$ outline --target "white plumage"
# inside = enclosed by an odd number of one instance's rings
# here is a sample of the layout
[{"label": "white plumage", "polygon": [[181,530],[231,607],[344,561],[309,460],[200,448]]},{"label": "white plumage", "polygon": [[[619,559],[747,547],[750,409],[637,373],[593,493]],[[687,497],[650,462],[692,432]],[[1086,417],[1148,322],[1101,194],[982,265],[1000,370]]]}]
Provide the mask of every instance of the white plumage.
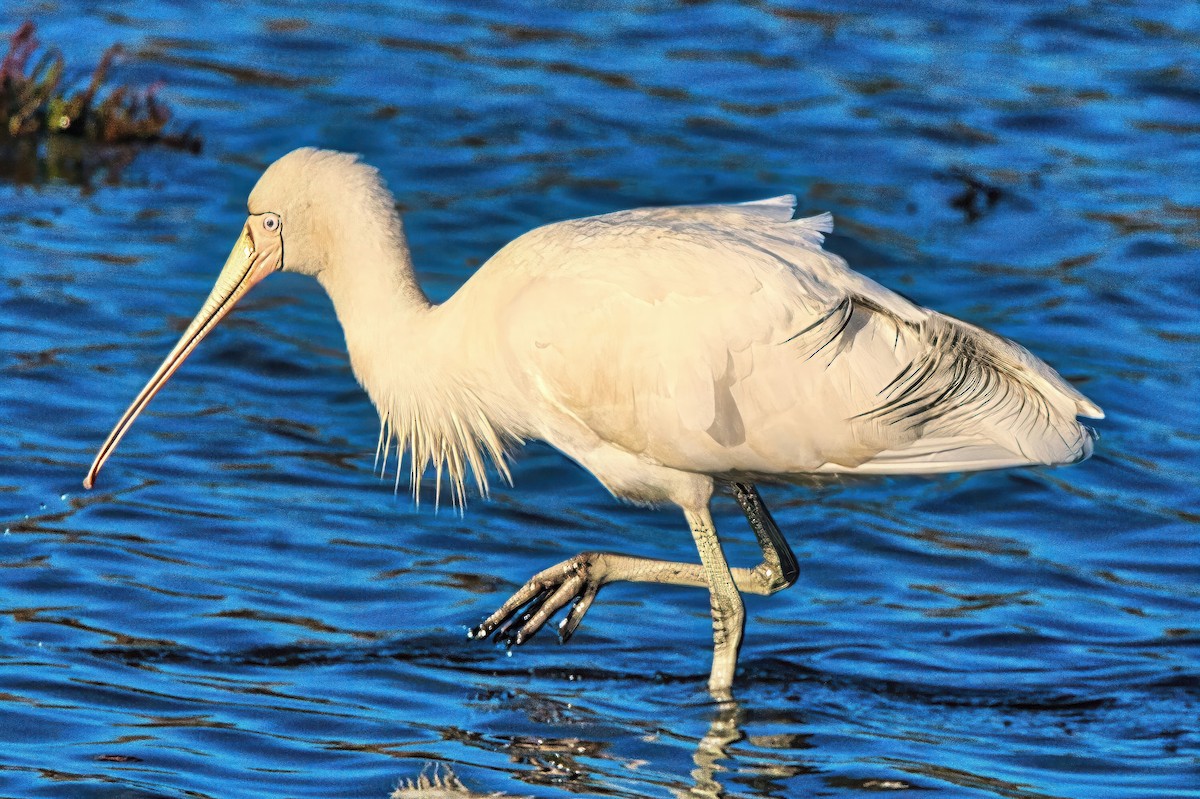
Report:
[{"label": "white plumage", "polygon": [[[428,464],[448,478],[455,502],[463,502],[469,470],[480,492],[486,492],[486,460],[508,478],[505,449],[527,439],[544,439],[587,468],[616,496],[642,503],[673,502],[683,509],[699,545],[704,568],[590,552],[537,576],[479,629],[506,633],[523,607],[518,642],[535,632],[554,610],[578,599],[564,626],[572,633],[600,585],[617,578],[708,585],[713,595],[716,650],[710,686],[718,693],[728,690],[741,633],[740,589],[769,593],[789,583],[787,546],[750,483],[759,478],[793,480],[816,473],[927,473],[1077,462],[1092,451],[1092,434],[1076,416],[1102,417],[1101,410],[1023,347],[965,322],[925,309],[848,268],[844,260],[820,246],[833,224],[830,214],[794,220],[794,196],[741,204],[639,209],[546,225],[517,238],[488,261],[445,304],[431,305],[417,283],[393,200],[374,170],[346,154],[302,148],[269,167],[250,196],[244,256],[235,250],[204,310],[113,432],[94,463],[87,484],[140,410],[203,335],[256,280],[279,268],[315,275],[329,294],[345,332],[352,368],[382,416],[379,458],[407,451],[414,493]],[[730,485],[764,546],[765,563],[753,571],[727,568],[707,508],[715,485]]]},{"label": "white plumage", "polygon": [[[1090,452],[1090,436],[1075,415],[1100,415],[1100,410],[1026,350],[978,328],[922,308],[849,269],[843,259],[821,249],[822,234],[833,227],[829,214],[793,221],[791,196],[745,205],[643,209],[548,225],[517,239],[481,268],[442,311],[474,316],[478,307],[496,308],[494,362],[516,379],[514,402],[538,404],[525,434],[547,439],[577,457],[579,437],[635,455],[654,465],[715,476],[788,476],[814,472],[927,472],[1073,462]],[[625,476],[597,473],[602,481],[620,486]]]}]

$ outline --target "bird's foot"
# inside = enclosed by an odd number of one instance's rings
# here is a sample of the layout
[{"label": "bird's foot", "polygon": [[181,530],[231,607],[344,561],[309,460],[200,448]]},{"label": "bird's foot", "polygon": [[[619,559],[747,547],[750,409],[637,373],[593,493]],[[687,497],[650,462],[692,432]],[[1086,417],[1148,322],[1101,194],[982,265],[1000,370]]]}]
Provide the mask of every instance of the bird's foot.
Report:
[{"label": "bird's foot", "polygon": [[567,615],[558,625],[559,640],[565,644],[576,631],[600,588],[607,580],[607,553],[589,552],[580,554],[538,573],[528,581],[479,626],[469,631],[468,636],[473,639],[484,639],[495,633],[496,640],[518,645],[523,644],[539,631],[551,617],[569,603],[574,603]]}]

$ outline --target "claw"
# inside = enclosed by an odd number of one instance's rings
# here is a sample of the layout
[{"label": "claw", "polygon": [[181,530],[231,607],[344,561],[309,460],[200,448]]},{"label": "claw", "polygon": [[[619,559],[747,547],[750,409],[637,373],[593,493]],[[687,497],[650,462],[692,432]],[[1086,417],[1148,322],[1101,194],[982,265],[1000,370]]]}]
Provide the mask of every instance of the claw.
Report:
[{"label": "claw", "polygon": [[605,557],[605,553],[584,553],[539,573],[529,580],[494,613],[468,633],[468,637],[478,640],[494,635],[496,641],[509,646],[520,646],[532,638],[554,614],[571,603],[567,616],[557,627],[560,641],[564,643],[573,636],[604,581],[602,577],[597,579],[595,566]]},{"label": "claw", "polygon": [[[499,628],[495,635],[498,641],[503,639],[512,644],[521,645],[529,636],[525,635],[525,628],[531,618],[538,613],[553,593],[549,587],[542,589],[528,604],[524,612],[517,615],[515,611]],[[515,628],[519,628],[514,635],[511,631]]]},{"label": "claw", "polygon": [[584,616],[590,607],[599,589],[598,585],[589,583],[574,604],[568,614],[558,625],[558,632],[560,643],[565,644],[571,639],[581,623]]}]

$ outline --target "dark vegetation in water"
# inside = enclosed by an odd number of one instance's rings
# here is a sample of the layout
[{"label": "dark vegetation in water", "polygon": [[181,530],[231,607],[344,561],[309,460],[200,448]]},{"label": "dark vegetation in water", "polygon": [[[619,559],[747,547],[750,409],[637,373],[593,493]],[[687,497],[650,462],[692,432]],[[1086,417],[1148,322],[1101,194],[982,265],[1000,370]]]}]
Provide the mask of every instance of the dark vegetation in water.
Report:
[{"label": "dark vegetation in water", "polygon": [[109,70],[121,50],[120,44],[112,46],[101,59],[84,88],[64,86],[65,58],[56,47],[41,48],[33,21],[27,21],[10,37],[8,50],[0,63],[0,178],[19,183],[35,183],[58,179],[87,187],[96,173],[105,172],[108,182],[115,182],[140,148],[156,144],[195,153],[200,151],[201,139],[191,131],[167,132],[172,114],[156,96],[158,85],[140,89],[126,85],[106,86]]}]

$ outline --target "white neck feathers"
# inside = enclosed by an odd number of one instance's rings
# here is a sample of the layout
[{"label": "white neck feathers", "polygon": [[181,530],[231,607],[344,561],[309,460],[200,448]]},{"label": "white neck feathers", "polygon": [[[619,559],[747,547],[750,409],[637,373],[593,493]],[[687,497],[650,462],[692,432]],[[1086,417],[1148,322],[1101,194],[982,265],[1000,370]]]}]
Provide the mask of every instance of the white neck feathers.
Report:
[{"label": "white neck feathers", "polygon": [[396,486],[398,490],[403,456],[407,450],[410,487],[417,502],[425,470],[432,465],[436,480],[436,503],[441,504],[442,476],[448,477],[452,502],[460,508],[465,502],[469,468],[475,488],[485,496],[488,490],[486,460],[490,460],[505,480],[512,480],[505,462],[505,444],[511,438],[489,415],[485,398],[461,352],[444,351],[444,343],[453,339],[439,333],[439,307],[431,305],[417,283],[399,218],[388,198],[388,206],[348,215],[331,232],[327,265],[317,276],[332,300],[344,331],[353,372],[377,408],[382,421],[375,465],[386,472],[391,451],[395,449]]}]

